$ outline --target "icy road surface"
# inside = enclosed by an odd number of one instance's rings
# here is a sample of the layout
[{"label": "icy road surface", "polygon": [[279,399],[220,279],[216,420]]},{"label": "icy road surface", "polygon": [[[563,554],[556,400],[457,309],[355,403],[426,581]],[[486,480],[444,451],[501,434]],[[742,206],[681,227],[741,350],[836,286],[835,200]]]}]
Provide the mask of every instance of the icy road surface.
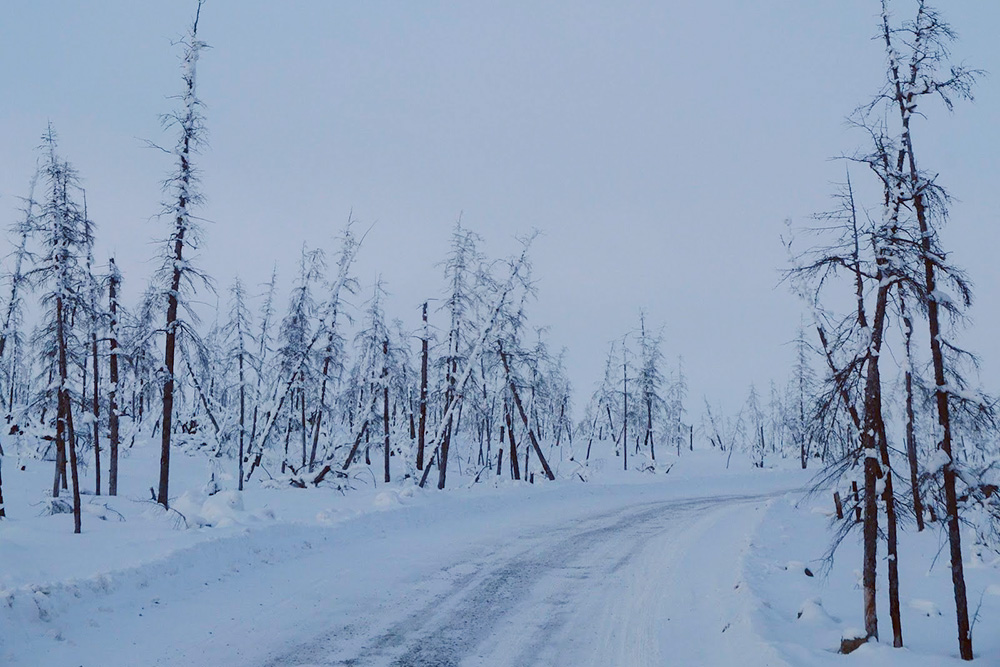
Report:
[{"label": "icy road surface", "polygon": [[[765,503],[762,497],[738,496],[721,498],[649,502],[589,514],[571,521],[552,521],[511,540],[488,540],[456,564],[447,563],[440,570],[415,572],[400,583],[380,589],[371,602],[339,611],[330,631],[275,656],[266,665],[429,665],[569,665],[783,665],[750,631],[741,596],[742,555],[757,513]],[[380,569],[399,567],[376,557],[364,567],[375,580]],[[405,546],[390,539],[382,551],[399,554]]]},{"label": "icy road surface", "polygon": [[250,529],[205,529],[191,545],[124,569],[113,564],[96,575],[47,584],[41,594],[24,588],[5,613],[12,623],[0,635],[0,652],[8,665],[160,666],[463,665],[515,666],[784,665],[773,648],[754,633],[749,618],[759,604],[743,581],[743,561],[754,532],[777,488],[788,488],[788,479],[756,485],[685,484],[557,484],[443,493],[388,490],[373,498],[373,511],[340,515],[330,500],[303,493],[300,503],[326,503],[310,511],[317,520],[278,521]]},{"label": "icy road surface", "polygon": [[338,618],[336,629],[269,661],[268,665],[386,665],[415,666],[480,665],[594,665],[773,665],[784,664],[752,635],[741,605],[741,558],[763,497],[739,497],[651,502],[592,514],[568,523],[554,523],[525,536],[492,544],[459,565],[412,579],[395,592],[381,591],[380,602],[352,610]]}]

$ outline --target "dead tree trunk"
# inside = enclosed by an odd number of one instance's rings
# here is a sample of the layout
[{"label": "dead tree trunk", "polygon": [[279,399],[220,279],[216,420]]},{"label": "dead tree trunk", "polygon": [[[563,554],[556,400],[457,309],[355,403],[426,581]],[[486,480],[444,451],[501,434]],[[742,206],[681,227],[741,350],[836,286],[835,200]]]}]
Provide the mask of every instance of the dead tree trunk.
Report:
[{"label": "dead tree trunk", "polygon": [[305,468],[307,464],[307,425],[305,405],[306,401],[304,379],[304,372],[300,377],[300,388],[299,392],[300,412],[300,423],[301,431],[300,435],[301,455],[301,468]]},{"label": "dead tree trunk", "polygon": [[506,354],[502,348],[502,344],[498,340],[498,346],[510,389],[516,406],[520,415],[525,428],[528,433],[531,444],[548,479],[553,481],[555,478],[541,450],[533,430],[530,425],[521,401],[511,372]]},{"label": "dead tree trunk", "polygon": [[516,480],[520,480],[520,473],[516,442],[514,435],[510,406],[505,402],[505,417],[510,449],[509,458],[510,462],[512,479]]},{"label": "dead tree trunk", "polygon": [[318,443],[325,406],[329,369],[332,359],[328,346],[327,354],[324,359],[320,392],[320,398],[318,408],[313,414],[313,419],[311,445],[308,466],[309,473],[313,472],[318,448]]},{"label": "dead tree trunk", "polygon": [[[963,562],[956,486],[957,474],[954,465],[949,401],[942,345],[939,306],[937,301],[935,262],[939,255],[932,246],[933,233],[928,220],[925,189],[928,184],[921,178],[915,159],[910,122],[916,103],[915,96],[921,92],[916,80],[923,75],[921,58],[916,54],[910,64],[910,73],[905,89],[899,70],[899,62],[895,57],[890,60],[890,73],[902,125],[902,143],[908,159],[909,183],[920,234],[920,248],[924,266],[925,292],[927,296],[928,319],[932,364],[934,372],[936,404],[941,437],[937,447],[949,460],[943,469],[943,485],[945,494],[952,577],[956,609],[959,648],[962,660],[973,660],[973,649]],[[895,54],[888,18],[888,9],[883,1],[883,35],[887,52]],[[924,13],[924,5],[921,1],[920,12]],[[927,37],[920,32],[918,39]],[[916,28],[921,29],[918,21]]]},{"label": "dead tree trunk", "polygon": [[[646,402],[647,412],[647,426],[645,439],[648,443],[652,460],[655,461],[655,450],[653,438],[652,413],[652,402],[651,398],[647,398]],[[679,443],[678,445],[678,452],[679,450]]]},{"label": "dead tree trunk", "polygon": [[244,472],[246,405],[246,391],[243,340],[241,330],[240,335],[240,349],[238,355],[239,397],[240,403],[239,426],[238,457],[238,490],[242,491],[244,487]]},{"label": "dead tree trunk", "polygon": [[424,326],[424,335],[421,341],[421,382],[420,387],[419,410],[418,441],[416,466],[418,470],[423,470],[427,413],[428,356],[429,350],[429,340],[427,310],[429,304],[425,301],[422,307],[422,318]]},{"label": "dead tree trunk", "polygon": [[91,336],[92,373],[93,377],[92,389],[93,393],[92,399],[93,427],[93,440],[95,463],[95,495],[101,496],[101,481],[100,432],[99,407],[100,403],[99,386],[98,343],[96,328],[96,324]]},{"label": "dead tree trunk", "polygon": [[109,471],[109,495],[117,496],[119,445],[120,435],[119,431],[118,396],[119,371],[118,366],[117,315],[118,306],[117,293],[119,278],[113,257],[110,261],[111,267],[111,276],[109,282],[109,309],[110,313],[109,334],[109,380],[110,384],[109,395],[110,466]]},{"label": "dead tree trunk", "polygon": [[924,530],[923,506],[920,493],[918,466],[914,425],[915,419],[913,404],[912,358],[911,341],[913,330],[912,322],[901,298],[905,336],[906,366],[904,375],[906,412],[906,449],[910,475],[911,492],[913,500],[913,508],[919,533]]},{"label": "dead tree trunk", "polygon": [[622,442],[623,464],[624,471],[628,469],[627,460],[628,462],[628,430],[627,426],[628,422],[628,403],[627,382],[628,378],[627,371],[627,363],[625,355],[627,351],[623,341],[623,413],[622,417],[623,421]]},{"label": "dead tree trunk", "polygon": [[164,361],[160,469],[157,501],[166,508],[169,503],[169,472],[175,381],[175,365],[181,289],[183,283],[191,278],[194,271],[186,262],[184,254],[187,233],[197,231],[192,222],[189,207],[199,199],[196,189],[197,177],[191,159],[200,138],[202,120],[198,110],[200,103],[196,95],[196,65],[203,43],[198,40],[197,31],[202,0],[199,0],[198,8],[185,47],[183,62],[183,77],[185,89],[182,95],[183,107],[177,118],[182,133],[175,154],[178,161],[178,172],[170,181],[176,193],[176,203],[172,208],[174,224],[170,240],[172,244],[165,259],[170,275],[165,326]]},{"label": "dead tree trunk", "polygon": [[74,533],[81,533],[81,504],[77,455],[72,418],[72,403],[67,385],[68,375],[68,368],[65,323],[65,313],[62,295],[56,297],[56,326],[59,380],[58,391],[57,432],[57,442],[61,436],[65,438],[68,448],[70,473],[72,482],[74,527]]},{"label": "dead tree trunk", "polygon": [[387,360],[388,360],[388,340],[383,340],[383,365],[382,374],[383,396],[384,468],[384,482],[388,484],[391,480],[390,473],[390,422],[388,374],[389,375]]},{"label": "dead tree trunk", "polygon": [[342,470],[346,471],[352,463],[361,442],[367,431],[369,423],[368,419],[365,419],[356,435],[354,442],[350,451],[342,466]]}]

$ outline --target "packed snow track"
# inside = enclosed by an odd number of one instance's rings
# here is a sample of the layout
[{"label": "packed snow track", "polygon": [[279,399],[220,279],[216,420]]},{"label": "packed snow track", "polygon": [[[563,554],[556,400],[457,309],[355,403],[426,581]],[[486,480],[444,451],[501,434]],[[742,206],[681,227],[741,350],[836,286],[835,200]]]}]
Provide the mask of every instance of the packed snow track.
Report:
[{"label": "packed snow track", "polygon": [[676,501],[648,502],[553,525],[479,549],[479,554],[435,573],[423,573],[395,591],[380,591],[369,605],[350,609],[329,632],[270,659],[265,665],[391,665],[395,666],[524,665],[608,666],[615,665],[783,665],[750,631],[746,614],[740,613],[741,555],[762,497],[744,496]]}]

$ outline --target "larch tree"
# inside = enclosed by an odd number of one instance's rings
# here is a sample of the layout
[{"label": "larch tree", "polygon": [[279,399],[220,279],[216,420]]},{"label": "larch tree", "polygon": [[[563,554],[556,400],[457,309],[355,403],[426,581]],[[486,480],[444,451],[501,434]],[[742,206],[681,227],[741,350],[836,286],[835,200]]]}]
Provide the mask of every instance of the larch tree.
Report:
[{"label": "larch tree", "polygon": [[85,313],[87,304],[88,278],[84,267],[90,223],[86,219],[83,208],[75,198],[81,191],[76,171],[58,156],[55,132],[50,125],[43,139],[44,160],[41,177],[45,188],[45,198],[32,222],[32,233],[36,236],[41,247],[38,258],[27,276],[34,284],[45,285],[41,303],[45,309],[44,323],[37,333],[46,362],[43,374],[52,376],[52,381],[45,383],[39,397],[41,401],[50,402],[54,390],[57,407],[55,424],[56,462],[52,496],[58,497],[61,483],[66,477],[66,466],[68,462],[73,497],[74,533],[81,533],[81,508],[79,470],[76,437],[73,421],[73,400],[70,370],[80,349],[80,343],[73,319],[74,312]]},{"label": "larch tree", "polygon": [[198,36],[200,13],[205,0],[199,0],[195,16],[186,37],[181,43],[183,49],[182,68],[183,92],[179,95],[180,109],[164,117],[165,125],[178,129],[178,138],[172,153],[176,161],[176,169],[164,185],[170,198],[165,215],[169,215],[172,223],[170,233],[164,243],[163,262],[158,272],[166,305],[162,398],[161,447],[157,501],[166,508],[169,504],[169,470],[174,411],[175,371],[178,334],[185,329],[193,334],[182,315],[183,310],[193,319],[190,296],[197,283],[206,283],[207,277],[191,263],[189,255],[200,244],[201,226],[191,211],[204,200],[199,188],[199,177],[193,159],[205,142],[205,129],[202,103],[197,94],[197,66],[201,52],[207,45]]},{"label": "larch tree", "polygon": [[236,438],[238,443],[237,454],[238,490],[242,491],[244,483],[244,467],[248,435],[246,413],[248,396],[253,389],[248,376],[250,371],[255,365],[251,346],[254,342],[250,332],[252,326],[251,317],[246,301],[246,296],[242,281],[236,277],[230,289],[230,311],[225,333],[228,343],[228,357],[230,362],[236,366],[236,383],[235,392],[239,406],[238,419],[235,425]]},{"label": "larch tree", "polygon": [[939,431],[938,448],[947,461],[940,470],[944,492],[960,654],[965,661],[973,658],[971,630],[963,565],[957,488],[958,474],[953,448],[947,351],[952,348],[942,325],[942,302],[955,303],[939,290],[940,273],[955,273],[944,265],[946,255],[940,241],[940,228],[947,216],[946,197],[933,178],[918,167],[912,123],[920,104],[929,96],[938,96],[950,110],[954,97],[971,99],[971,89],[978,72],[962,66],[950,64],[949,46],[956,36],[944,18],[924,0],[918,0],[915,18],[898,26],[893,26],[889,0],[882,0],[882,35],[887,57],[887,85],[876,101],[880,105],[886,102],[898,113],[900,144],[900,170],[905,176],[901,185],[901,194],[912,208],[918,227],[919,250],[923,267],[923,301],[925,305],[935,386],[935,402]]},{"label": "larch tree", "polygon": [[661,350],[662,334],[647,332],[645,313],[640,313],[639,347],[638,356],[640,365],[637,379],[639,398],[644,419],[642,443],[648,449],[651,460],[656,461],[654,428],[663,419],[668,404],[662,395],[664,380],[661,368],[663,355]]},{"label": "larch tree", "polygon": [[120,435],[120,403],[120,377],[119,358],[120,350],[118,338],[119,319],[119,296],[122,277],[113,256],[109,261],[108,288],[108,315],[109,373],[108,419],[109,427],[109,495],[117,496]]},{"label": "larch tree", "polygon": [[344,369],[345,349],[345,337],[342,332],[341,319],[345,319],[343,297],[345,293],[352,294],[356,291],[356,281],[352,276],[351,270],[363,237],[359,239],[353,234],[350,221],[341,235],[340,255],[337,261],[337,274],[328,290],[328,297],[323,305],[320,325],[323,344],[320,352],[322,360],[319,368],[320,384],[318,403],[312,413],[312,432],[308,468],[312,473],[316,460],[318,447],[324,415],[328,409],[328,395],[334,391]]},{"label": "larch tree", "polygon": [[[321,283],[326,268],[324,251],[317,249],[310,250],[303,245],[299,266],[299,274],[289,302],[288,310],[279,327],[280,345],[277,352],[280,370],[279,375],[286,387],[283,398],[291,393],[292,402],[281,401],[288,408],[284,446],[283,470],[291,464],[289,456],[289,445],[291,434],[295,429],[299,431],[301,450],[300,463],[291,467],[295,469],[306,466],[308,461],[307,442],[308,434],[305,415],[307,398],[316,381],[315,362],[316,318],[318,307],[315,296],[316,287]],[[280,405],[274,409],[276,419],[281,409]]]}]

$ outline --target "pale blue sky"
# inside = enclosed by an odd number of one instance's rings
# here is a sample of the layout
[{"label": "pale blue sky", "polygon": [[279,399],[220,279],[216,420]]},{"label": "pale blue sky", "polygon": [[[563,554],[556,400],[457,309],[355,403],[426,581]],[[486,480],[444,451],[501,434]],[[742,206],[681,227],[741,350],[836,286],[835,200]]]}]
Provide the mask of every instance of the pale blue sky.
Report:
[{"label": "pale blue sky", "polygon": [[[882,55],[875,35],[877,0],[644,1],[370,2],[209,0],[203,11],[202,36],[214,47],[201,58],[200,93],[207,105],[210,146],[201,159],[209,227],[201,261],[224,287],[238,271],[247,282],[262,281],[275,258],[287,278],[301,243],[326,244],[351,211],[363,223],[377,222],[358,262],[363,283],[382,273],[392,294],[392,310],[415,325],[418,303],[441,288],[439,262],[457,216],[484,236],[493,255],[512,249],[511,236],[537,227],[544,232],[534,252],[540,297],[533,322],[551,325],[552,343],[568,345],[574,380],[583,399],[598,379],[607,343],[635,324],[640,306],[665,329],[666,355],[684,354],[698,412],[703,392],[736,405],[749,383],[784,378],[799,307],[776,280],[785,258],[779,239],[786,216],[798,219],[829,207],[830,182],[842,178],[843,166],[827,159],[852,150],[863,140],[844,126],[845,115],[875,92],[882,79]],[[176,47],[194,7],[193,1],[6,2],[0,32],[3,101],[0,112],[0,223],[9,224],[28,183],[40,134],[50,119],[60,133],[63,152],[81,170],[105,254],[114,249],[134,291],[151,271],[149,239],[163,229],[153,220],[170,159],[144,146],[144,139],[170,144],[157,123],[179,86]],[[982,80],[975,105],[961,104],[953,116],[938,110],[916,130],[926,166],[936,169],[957,198],[947,242],[979,287],[969,344],[983,354],[993,390],[1000,371],[994,336],[1000,325],[1000,230],[995,197],[998,181],[997,77]],[[961,36],[955,55],[972,65],[1000,73],[1000,3],[964,0],[942,7]]]}]

